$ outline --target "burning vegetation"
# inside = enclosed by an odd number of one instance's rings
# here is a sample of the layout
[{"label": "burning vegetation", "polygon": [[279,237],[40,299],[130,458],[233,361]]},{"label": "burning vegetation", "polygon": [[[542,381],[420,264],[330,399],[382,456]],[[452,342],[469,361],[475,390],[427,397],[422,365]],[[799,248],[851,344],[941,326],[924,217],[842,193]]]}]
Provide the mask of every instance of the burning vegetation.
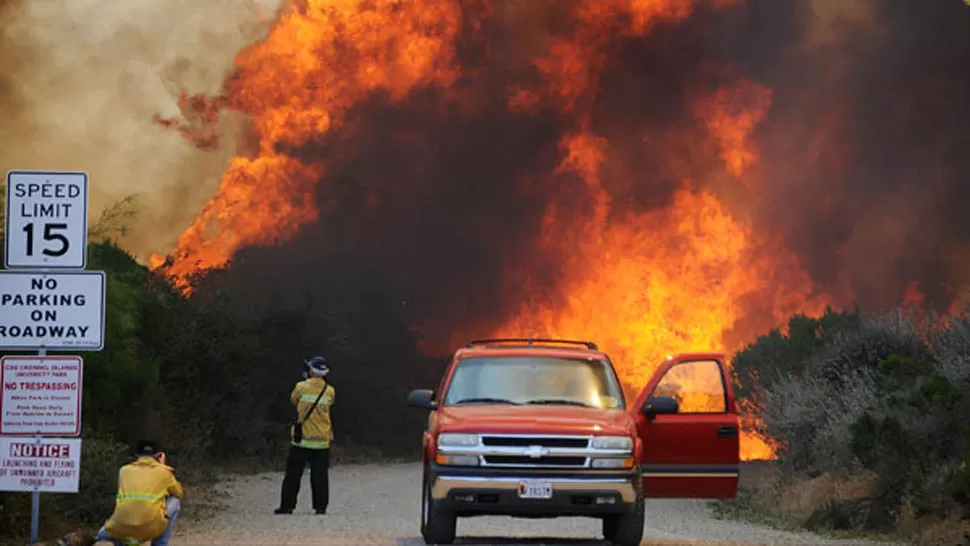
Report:
[{"label": "burning vegetation", "polygon": [[[724,349],[731,353],[796,313],[819,314],[828,305],[893,305],[919,280],[930,288],[920,295],[940,307],[960,302],[960,287],[934,282],[970,271],[938,250],[923,248],[906,235],[913,220],[889,221],[882,218],[912,205],[917,215],[959,195],[958,172],[969,172],[967,156],[955,156],[957,116],[935,115],[942,136],[911,151],[915,137],[902,130],[930,127],[913,112],[938,98],[961,111],[952,91],[966,85],[947,79],[942,53],[936,79],[920,85],[908,78],[888,91],[883,85],[892,72],[879,54],[870,73],[858,74],[864,51],[896,52],[888,30],[915,10],[899,2],[779,0],[303,0],[286,3],[265,39],[242,50],[220,96],[183,96],[183,120],[157,118],[201,147],[211,147],[219,135],[218,111],[239,111],[251,119],[252,152],[232,159],[217,192],[180,237],[170,257],[155,256],[152,264],[187,284],[195,273],[222,268],[262,292],[252,298],[298,297],[339,269],[356,283],[378,282],[403,304],[429,352],[446,352],[456,343],[485,333],[594,339],[615,357],[624,382],[636,389],[669,352]],[[904,156],[949,167],[921,180],[933,190],[913,203],[911,184],[922,177],[894,171]],[[771,457],[770,445],[750,430],[741,443],[745,459]],[[857,132],[880,129],[881,154],[901,154],[872,163],[874,148]],[[865,203],[864,225],[851,223],[845,211]],[[943,8],[925,8],[926,18],[942,17]],[[959,236],[945,236],[946,247],[959,248]],[[885,126],[880,116],[893,116],[900,127]]]}]

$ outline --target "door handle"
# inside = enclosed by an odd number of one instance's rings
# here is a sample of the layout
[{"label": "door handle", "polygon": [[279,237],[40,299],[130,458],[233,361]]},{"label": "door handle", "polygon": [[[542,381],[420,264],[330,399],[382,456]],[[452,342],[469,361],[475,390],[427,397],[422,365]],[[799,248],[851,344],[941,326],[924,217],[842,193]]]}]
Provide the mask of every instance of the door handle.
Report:
[{"label": "door handle", "polygon": [[722,426],[717,428],[717,436],[724,438],[736,437],[738,432],[737,428],[732,426]]}]

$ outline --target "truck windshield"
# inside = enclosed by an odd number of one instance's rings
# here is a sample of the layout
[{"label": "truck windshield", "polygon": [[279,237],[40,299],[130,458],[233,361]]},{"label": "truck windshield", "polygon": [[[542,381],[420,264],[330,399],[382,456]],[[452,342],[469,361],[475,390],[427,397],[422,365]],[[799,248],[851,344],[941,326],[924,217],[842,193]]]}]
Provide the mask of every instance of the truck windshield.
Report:
[{"label": "truck windshield", "polygon": [[498,357],[468,357],[458,362],[444,398],[444,405],[499,404],[561,404],[606,409],[624,409],[623,395],[619,383],[611,368],[606,362],[586,359],[539,356],[502,356]]}]

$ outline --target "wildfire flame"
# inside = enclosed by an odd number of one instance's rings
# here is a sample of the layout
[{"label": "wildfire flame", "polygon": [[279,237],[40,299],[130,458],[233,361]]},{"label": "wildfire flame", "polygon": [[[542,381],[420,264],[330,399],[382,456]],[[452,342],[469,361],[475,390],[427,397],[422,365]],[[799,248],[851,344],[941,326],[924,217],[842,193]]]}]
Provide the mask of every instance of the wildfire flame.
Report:
[{"label": "wildfire flame", "polygon": [[[672,206],[650,213],[631,213],[610,220],[610,196],[600,185],[599,167],[608,153],[606,140],[584,131],[565,137],[562,170],[573,170],[587,181],[592,210],[587,218],[565,220],[552,205],[545,219],[544,244],[564,248],[563,297],[557,301],[526,305],[519,314],[496,332],[495,336],[515,336],[527,332],[541,337],[594,339],[612,354],[624,383],[639,388],[646,383],[667,354],[723,349],[726,335],[753,310],[753,305],[768,306],[771,317],[759,327],[767,329],[783,323],[794,312],[820,313],[828,302],[809,293],[811,283],[790,254],[731,215],[712,192],[691,188],[688,181],[674,196]],[[751,82],[742,82],[737,90],[720,90],[696,109],[718,145],[727,170],[740,176],[756,156],[747,140],[754,121],[764,115],[769,95],[766,90],[757,91]],[[748,460],[772,458],[775,453],[768,440],[757,435],[748,421],[742,439],[742,458]],[[755,97],[754,110],[742,110],[732,116],[727,108],[739,94]],[[683,393],[707,393],[705,386],[682,383]],[[750,337],[759,331],[744,332]]]},{"label": "wildfire flame", "polygon": [[[212,102],[250,115],[258,152],[252,157],[235,157],[227,170],[217,193],[178,240],[173,262],[164,269],[176,279],[184,280],[197,270],[224,266],[236,250],[247,245],[275,244],[293,236],[301,226],[318,219],[313,187],[325,174],[324,166],[295,159],[286,152],[324,136],[340,127],[347,109],[374,92],[385,92],[392,100],[404,98],[415,87],[452,84],[460,72],[453,62],[456,35],[461,21],[460,7],[452,0],[368,0],[305,0],[297,7],[282,14],[266,39],[242,51],[236,61],[236,74],[226,87],[225,95]],[[152,258],[153,268],[164,265],[164,259],[157,255]],[[166,125],[182,128],[172,120],[157,120]],[[208,107],[195,107],[208,113]]]},{"label": "wildfire flame", "polygon": [[[558,298],[528,302],[495,333],[519,336],[524,332],[595,340],[615,357],[625,384],[642,386],[666,354],[722,348],[732,351],[761,332],[778,325],[794,312],[820,313],[826,302],[811,295],[809,279],[782,245],[757,232],[699,180],[685,180],[668,207],[645,212],[621,211],[604,185],[602,166],[611,154],[609,139],[591,130],[591,111],[606,62],[618,37],[645,36],[660,22],[675,22],[690,16],[699,0],[585,0],[574,4],[574,30],[568,37],[549,38],[545,53],[533,61],[542,83],[510,87],[507,108],[523,113],[550,104],[574,127],[561,141],[562,159],[555,174],[572,173],[584,179],[590,207],[578,216],[552,195],[544,217],[540,246],[558,257],[563,272]],[[423,87],[451,88],[462,74],[456,58],[456,38],[464,25],[477,25],[455,0],[305,0],[281,15],[266,39],[240,52],[235,76],[227,83],[224,97],[183,99],[186,118],[203,125],[201,129],[170,120],[157,120],[208,146],[212,141],[213,108],[230,108],[250,115],[256,142],[255,154],[231,161],[218,192],[179,239],[170,264],[155,256],[152,265],[183,281],[195,271],[224,266],[241,247],[283,242],[327,211],[318,210],[317,184],[327,182],[326,158],[299,158],[293,152],[340,129],[350,108],[377,92],[393,101]],[[754,83],[743,81],[698,100],[694,111],[726,171],[742,188],[753,183],[745,175],[760,158],[749,137],[771,103],[771,91]],[[748,430],[742,435],[742,457],[747,460],[773,457],[771,443]],[[527,263],[512,267],[508,278],[528,278]],[[488,0],[479,0],[481,17],[492,14]],[[717,8],[737,0],[707,0]]]}]

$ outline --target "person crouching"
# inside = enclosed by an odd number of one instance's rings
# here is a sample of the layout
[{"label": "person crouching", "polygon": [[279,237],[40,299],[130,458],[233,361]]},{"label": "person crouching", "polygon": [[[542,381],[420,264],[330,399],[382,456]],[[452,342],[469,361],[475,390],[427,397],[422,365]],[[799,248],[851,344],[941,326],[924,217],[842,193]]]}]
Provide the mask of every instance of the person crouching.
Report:
[{"label": "person crouching", "polygon": [[97,540],[111,542],[117,545],[129,544],[134,541],[143,542],[151,541],[151,546],[167,546],[171,537],[184,494],[184,488],[176,478],[174,468],[167,465],[165,455],[152,440],[142,440],[137,443],[135,452],[136,460],[121,467],[119,471],[115,510],[96,536]]}]

